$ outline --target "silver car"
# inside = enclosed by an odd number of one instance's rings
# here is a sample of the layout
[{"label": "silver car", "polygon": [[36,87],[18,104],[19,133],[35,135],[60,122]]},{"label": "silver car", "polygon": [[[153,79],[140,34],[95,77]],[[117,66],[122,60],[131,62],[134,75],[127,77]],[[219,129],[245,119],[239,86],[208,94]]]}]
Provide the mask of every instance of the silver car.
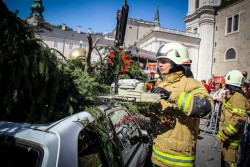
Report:
[{"label": "silver car", "polygon": [[106,106],[99,106],[97,111],[100,111],[98,118],[87,112],[81,112],[68,117],[53,123],[42,125],[38,125],[0,121],[0,166],[7,167],[23,166],[28,167],[71,167],[84,166],[88,167],[95,166],[129,166],[133,167],[140,166],[144,166],[147,155],[147,151],[150,140],[146,131],[140,129],[140,128],[130,114],[125,108],[117,106],[110,108]]}]

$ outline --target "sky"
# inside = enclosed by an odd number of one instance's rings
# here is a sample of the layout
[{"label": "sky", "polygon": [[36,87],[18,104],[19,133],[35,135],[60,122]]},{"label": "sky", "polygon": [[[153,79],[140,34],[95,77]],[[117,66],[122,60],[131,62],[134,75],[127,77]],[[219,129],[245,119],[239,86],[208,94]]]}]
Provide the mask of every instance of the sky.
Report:
[{"label": "sky", "polygon": [[[116,26],[116,16],[117,10],[121,10],[124,0],[42,0],[45,9],[43,14],[45,21],[51,24],[56,25],[60,25],[64,23],[69,27],[76,31],[77,30],[77,26],[81,26],[81,32],[87,32],[88,28],[92,28],[94,33],[100,33],[109,32],[113,31]],[[158,5],[161,27],[184,31],[185,29],[185,24],[183,20],[186,17],[188,8],[188,0],[127,0],[127,2],[129,9],[128,17],[140,20],[149,21],[153,22],[157,6]],[[35,0],[2,0],[7,6],[9,10],[14,12],[15,10],[19,11],[17,16],[23,19],[25,19],[30,15],[31,11],[31,6]]]}]

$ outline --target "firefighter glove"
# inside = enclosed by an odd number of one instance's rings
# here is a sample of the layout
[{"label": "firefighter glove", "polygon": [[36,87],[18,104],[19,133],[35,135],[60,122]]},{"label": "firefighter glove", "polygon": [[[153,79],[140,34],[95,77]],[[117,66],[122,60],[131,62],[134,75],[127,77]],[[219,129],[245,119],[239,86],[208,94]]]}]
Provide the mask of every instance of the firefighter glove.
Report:
[{"label": "firefighter glove", "polygon": [[152,93],[156,93],[163,94],[164,95],[163,99],[167,100],[169,97],[171,93],[172,92],[170,92],[165,89],[160,87],[155,87],[157,88],[153,88],[151,91]]}]

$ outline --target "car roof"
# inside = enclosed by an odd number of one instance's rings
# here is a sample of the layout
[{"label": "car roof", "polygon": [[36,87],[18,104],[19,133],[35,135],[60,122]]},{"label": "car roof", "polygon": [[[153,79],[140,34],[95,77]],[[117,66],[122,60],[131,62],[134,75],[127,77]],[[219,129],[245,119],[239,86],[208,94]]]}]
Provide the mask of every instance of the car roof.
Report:
[{"label": "car roof", "polygon": [[28,129],[42,131],[56,131],[56,129],[64,128],[62,127],[66,124],[68,124],[74,122],[83,122],[88,123],[93,121],[95,119],[87,112],[80,112],[75,114],[64,118],[55,122],[43,124],[38,124],[22,123],[10,122],[4,121],[0,121],[0,134],[3,133],[9,133],[10,135],[13,133],[17,133],[22,131],[26,129],[26,130]]},{"label": "car roof", "polygon": [[75,149],[79,148],[77,146],[78,136],[81,130],[89,123],[94,121],[94,118],[87,112],[81,112],[65,118],[50,124],[36,125],[25,123],[16,123],[12,122],[0,121],[0,136],[11,138],[15,138],[15,141],[19,143],[31,145],[41,148],[43,148],[44,154],[43,162],[42,166],[57,166],[64,167],[73,166],[77,166],[77,151],[73,151],[68,155],[69,150]]}]

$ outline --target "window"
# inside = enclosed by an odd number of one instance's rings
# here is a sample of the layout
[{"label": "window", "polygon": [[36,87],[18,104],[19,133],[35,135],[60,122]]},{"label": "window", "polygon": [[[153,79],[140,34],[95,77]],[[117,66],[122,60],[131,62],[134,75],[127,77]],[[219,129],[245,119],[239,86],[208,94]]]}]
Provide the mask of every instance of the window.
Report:
[{"label": "window", "polygon": [[31,167],[37,167],[41,166],[41,162],[43,157],[43,154],[42,149],[34,147],[34,146],[18,143],[16,141],[9,139],[7,138],[9,137],[1,137],[0,135],[0,158],[1,166],[9,166],[16,167],[20,166]]},{"label": "window", "polygon": [[215,31],[218,31],[218,26],[215,26]]},{"label": "window", "polygon": [[194,28],[194,33],[197,33],[197,28]]},{"label": "window", "polygon": [[196,0],[195,5],[195,9],[199,8],[199,0]]},{"label": "window", "polygon": [[230,48],[226,53],[226,60],[235,59],[236,59],[236,53],[234,49],[232,48]]},{"label": "window", "polygon": [[214,42],[214,48],[218,47],[217,46],[217,42]]},{"label": "window", "polygon": [[226,28],[226,34],[229,34],[234,32],[238,32],[239,30],[239,14],[237,14],[233,16],[227,18],[226,23],[227,21]]},{"label": "window", "polygon": [[54,48],[57,48],[58,46],[59,41],[54,41]]},{"label": "window", "polygon": [[69,45],[69,49],[72,50],[73,46],[73,42],[70,42]]}]

